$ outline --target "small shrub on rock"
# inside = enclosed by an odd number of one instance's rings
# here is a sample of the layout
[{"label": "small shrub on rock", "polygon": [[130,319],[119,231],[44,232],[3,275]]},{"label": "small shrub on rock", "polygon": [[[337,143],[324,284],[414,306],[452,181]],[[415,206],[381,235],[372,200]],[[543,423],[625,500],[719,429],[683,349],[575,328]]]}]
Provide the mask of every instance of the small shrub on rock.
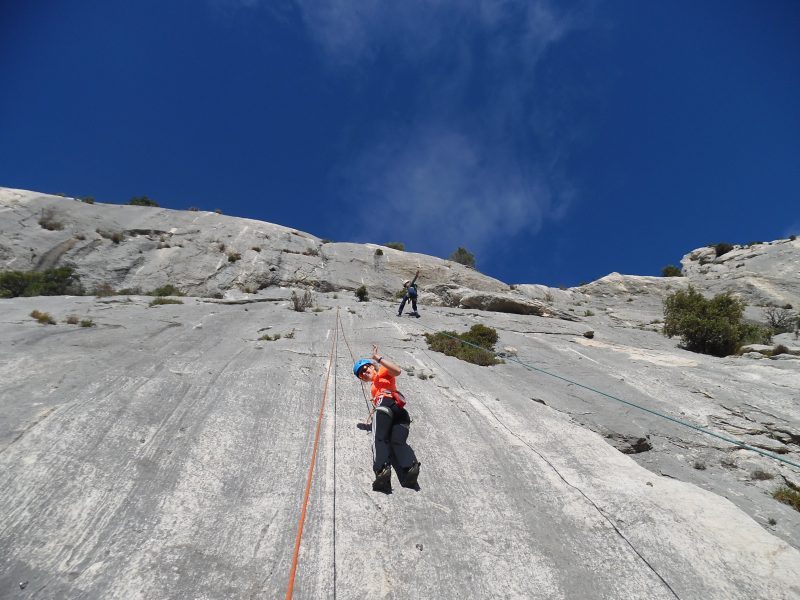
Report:
[{"label": "small shrub on rock", "polygon": [[498,338],[496,330],[492,328],[478,324],[471,327],[469,331],[460,334],[452,331],[444,331],[431,334],[426,332],[425,337],[430,349],[475,364],[482,366],[494,365],[500,362],[494,354],[494,347]]},{"label": "small shrub on rock", "polygon": [[734,246],[731,244],[722,242],[714,245],[713,246],[717,258],[733,250]]},{"label": "small shrub on rock", "polygon": [[292,291],[291,299],[292,303],[292,307],[294,311],[300,312],[304,312],[308,308],[310,308],[313,304],[313,299],[312,295],[310,291],[306,290],[301,297],[296,291]]},{"label": "small shrub on rock", "polygon": [[241,259],[241,254],[237,252],[232,252],[228,253],[228,261],[231,262],[235,262]]},{"label": "small shrub on rock", "polygon": [[89,196],[85,196],[80,198],[81,202],[89,204],[94,204],[95,202],[94,198]]},{"label": "small shrub on rock", "polygon": [[0,272],[0,298],[63,295],[79,295],[83,293],[78,276],[71,267],[59,267],[42,271],[10,271]]},{"label": "small shrub on rock", "polygon": [[146,196],[140,196],[138,197],[134,197],[129,200],[128,204],[136,206],[159,207],[159,204],[155,201]]},{"label": "small shrub on rock", "polygon": [[153,307],[154,306],[169,304],[183,304],[183,301],[178,299],[165,297],[155,297],[150,303],[149,306]]},{"label": "small shrub on rock", "polygon": [[381,248],[377,248],[375,251],[375,256],[383,256],[383,251]]},{"label": "small shrub on rock", "polygon": [[63,223],[56,218],[56,214],[53,208],[42,209],[40,218],[38,222],[42,228],[53,231],[56,230],[61,230],[64,228]]},{"label": "small shrub on rock", "polygon": [[76,315],[70,315],[65,318],[65,323],[75,325],[79,323],[79,317]]},{"label": "small shrub on rock", "polygon": [[672,265],[668,265],[663,267],[661,273],[661,277],[682,277],[683,275],[681,270],[679,267]]},{"label": "small shrub on rock", "polygon": [[405,247],[404,243],[400,242],[389,242],[383,245],[386,246],[386,247],[401,251],[405,251]]},{"label": "small shrub on rock", "polygon": [[167,284],[151,291],[147,295],[160,297],[173,296],[184,296],[185,294],[181,292],[178,288],[171,284]]},{"label": "small shrub on rock", "polygon": [[54,325],[57,323],[49,313],[37,310],[33,310],[30,314],[31,317],[35,319],[41,324],[49,324]]},{"label": "small shrub on rock", "polygon": [[768,325],[774,333],[781,333],[791,331],[793,327],[796,318],[795,314],[791,311],[791,304],[789,308],[783,307],[767,307],[763,309],[763,313]]},{"label": "small shrub on rock", "polygon": [[687,290],[676,292],[664,299],[664,333],[667,337],[680,336],[684,348],[691,351],[718,356],[725,356],[735,353],[745,338],[746,329],[741,321],[745,306],[742,301],[727,294],[720,294],[709,300],[691,286]]},{"label": "small shrub on rock", "polygon": [[772,343],[772,330],[769,328],[756,323],[746,322],[741,325],[742,335],[741,344],[760,344],[767,345]]},{"label": "small shrub on rock", "polygon": [[772,495],[775,499],[790,506],[800,512],[800,491],[799,491],[787,486],[782,486],[775,490]]},{"label": "small shrub on rock", "polygon": [[776,346],[772,350],[771,354],[772,356],[776,356],[782,354],[788,354],[790,353],[789,348],[784,345],[780,344]]},{"label": "small shrub on rock", "polygon": [[88,327],[92,327],[95,325],[92,319],[87,318],[80,321],[80,326],[85,328]]},{"label": "small shrub on rock", "polygon": [[450,255],[448,259],[474,269],[475,267],[475,256],[463,247],[460,247]]},{"label": "small shrub on rock", "polygon": [[369,298],[367,288],[363,285],[358,288],[354,292],[359,302],[364,302],[369,301]]},{"label": "small shrub on rock", "polygon": [[108,282],[97,285],[94,291],[94,295],[97,297],[106,297],[114,295],[116,293],[114,289]]}]

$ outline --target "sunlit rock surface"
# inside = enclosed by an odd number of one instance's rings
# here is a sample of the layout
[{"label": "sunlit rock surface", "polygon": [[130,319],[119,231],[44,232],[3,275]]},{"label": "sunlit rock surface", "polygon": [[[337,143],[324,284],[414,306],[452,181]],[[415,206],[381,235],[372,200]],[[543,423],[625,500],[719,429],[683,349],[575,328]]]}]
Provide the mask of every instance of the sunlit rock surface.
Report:
[{"label": "sunlit rock surface", "polygon": [[[758,315],[758,302],[798,303],[797,279],[783,276],[800,254],[798,242],[776,242],[754,250],[755,267],[742,257],[706,284],[702,272],[669,279],[613,275],[577,289],[554,290],[534,285],[509,286],[449,261],[372,245],[331,243],[275,225],[209,213],[100,205],[15,190],[0,190],[0,259],[5,270],[72,264],[88,289],[101,284],[147,290],[170,283],[193,295],[181,303],[149,307],[150,297],[138,295],[15,298],[0,302],[0,598],[273,598],[285,596],[328,364],[332,361],[319,447],[295,587],[295,598],[797,598],[800,592],[800,514],[769,495],[779,484],[800,484],[797,469],[617,402],[592,388],[800,462],[800,362],[790,355],[716,358],[687,352],[660,333],[661,299],[690,283],[707,294],[730,290],[752,303],[747,314]],[[370,435],[355,426],[367,417],[365,398],[351,371],[352,355],[366,356],[373,342],[405,369],[397,384],[407,395],[413,421],[411,442],[423,464],[419,492],[395,486],[390,496],[371,492]],[[479,367],[428,350],[422,334],[442,330],[464,331],[477,322],[496,328],[508,358],[502,365]],[[420,267],[420,318],[396,317],[395,291]],[[543,316],[498,308],[497,298],[522,299],[508,306],[541,306]],[[314,309],[294,312],[290,294],[312,291]],[[50,206],[65,228],[48,232],[37,221]],[[34,309],[50,313],[58,324],[42,326],[29,316]],[[358,303],[352,290],[364,284],[374,300]],[[125,231],[119,245],[96,232]],[[66,324],[69,315],[94,322],[92,327]],[[484,295],[485,301],[466,309],[462,299]],[[793,333],[775,339],[795,347]]]}]

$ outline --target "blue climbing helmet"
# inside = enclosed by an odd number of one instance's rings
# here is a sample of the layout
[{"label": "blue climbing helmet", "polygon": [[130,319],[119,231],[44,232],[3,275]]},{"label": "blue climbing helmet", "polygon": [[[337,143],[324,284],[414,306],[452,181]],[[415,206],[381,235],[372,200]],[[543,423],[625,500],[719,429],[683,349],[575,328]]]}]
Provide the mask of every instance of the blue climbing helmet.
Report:
[{"label": "blue climbing helmet", "polygon": [[367,365],[372,364],[372,361],[369,359],[360,359],[354,363],[353,370],[354,375],[357,377],[359,376],[359,373],[362,368]]}]

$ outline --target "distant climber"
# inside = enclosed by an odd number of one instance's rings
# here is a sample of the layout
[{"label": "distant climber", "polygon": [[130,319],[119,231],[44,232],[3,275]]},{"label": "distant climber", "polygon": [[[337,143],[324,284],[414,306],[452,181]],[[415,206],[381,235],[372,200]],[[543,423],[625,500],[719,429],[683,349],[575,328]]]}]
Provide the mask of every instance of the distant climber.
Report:
[{"label": "distant climber", "polygon": [[418,293],[416,285],[416,281],[419,274],[419,270],[417,270],[413,279],[414,280],[406,280],[403,282],[404,292],[398,311],[398,316],[402,316],[403,311],[406,303],[409,299],[411,301],[412,309],[411,315],[416,317],[420,316],[417,310],[417,302],[416,302]]},{"label": "distant climber", "polygon": [[353,372],[361,381],[370,382],[374,416],[372,430],[373,470],[375,474],[375,479],[372,485],[374,491],[391,493],[391,466],[394,465],[399,481],[403,487],[418,489],[417,483],[420,467],[413,450],[407,442],[411,420],[408,411],[404,408],[406,403],[404,397],[396,388],[395,378],[402,373],[401,367],[379,355],[377,345],[373,345],[372,359],[362,359],[355,362]]}]

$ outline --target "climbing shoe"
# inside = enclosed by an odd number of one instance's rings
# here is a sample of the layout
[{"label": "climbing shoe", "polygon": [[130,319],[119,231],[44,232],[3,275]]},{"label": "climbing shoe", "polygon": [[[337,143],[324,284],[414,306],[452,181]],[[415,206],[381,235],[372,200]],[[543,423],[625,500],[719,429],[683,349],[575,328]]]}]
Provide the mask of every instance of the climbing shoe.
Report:
[{"label": "climbing shoe", "polygon": [[404,487],[413,488],[419,487],[417,482],[420,470],[420,462],[414,462],[411,467],[409,467],[405,474],[402,484]]},{"label": "climbing shoe", "polygon": [[372,485],[373,491],[377,491],[385,493],[391,492],[391,468],[389,465],[385,465],[382,469],[376,473],[376,477]]}]

